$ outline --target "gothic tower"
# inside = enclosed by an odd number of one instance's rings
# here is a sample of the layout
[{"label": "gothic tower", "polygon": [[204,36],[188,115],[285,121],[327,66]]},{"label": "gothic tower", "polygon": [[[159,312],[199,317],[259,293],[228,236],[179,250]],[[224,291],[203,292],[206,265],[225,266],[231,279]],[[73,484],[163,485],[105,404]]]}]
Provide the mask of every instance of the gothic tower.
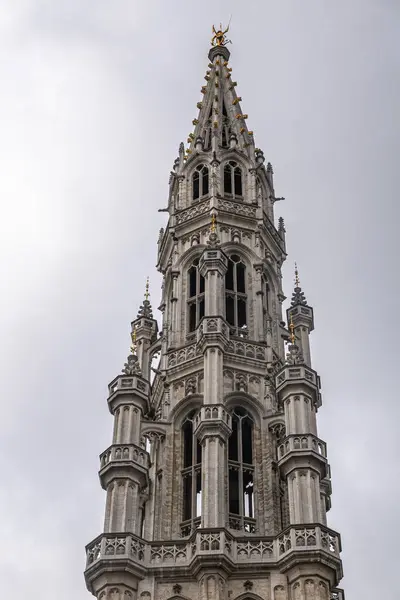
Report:
[{"label": "gothic tower", "polygon": [[342,575],[340,535],[327,527],[326,514],[330,507],[331,484],[326,445],[317,435],[316,413],[321,406],[320,379],[311,362],[309,336],[314,326],[313,313],[297,280],[284,324],[282,314],[283,294],[281,268],[286,256],[284,219],[275,224],[273,171],[247,127],[233,78],[223,32],[217,32],[209,57],[199,110],[186,152],[182,143],[169,180],[168,221],[158,240],[158,270],[163,274],[161,332],[153,315],[148,292],[132,327],[132,351],[121,374],[109,384],[108,407],[114,419],[112,445],[100,455],[100,482],[106,493],[104,532],[87,546],[86,585],[97,600],[344,600],[344,592],[337,588]]}]

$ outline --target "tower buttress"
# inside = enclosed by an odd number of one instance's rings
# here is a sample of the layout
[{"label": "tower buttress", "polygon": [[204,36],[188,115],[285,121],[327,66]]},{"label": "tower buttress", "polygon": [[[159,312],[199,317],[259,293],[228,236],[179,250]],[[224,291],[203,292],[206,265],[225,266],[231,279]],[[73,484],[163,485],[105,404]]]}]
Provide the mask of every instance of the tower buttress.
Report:
[{"label": "tower buttress", "polygon": [[202,94],[186,147],[181,143],[170,176],[166,206],[160,209],[169,219],[158,235],[157,267],[163,276],[160,333],[151,307],[147,282],[144,301],[131,328],[132,347],[122,373],[110,383],[108,404],[115,421],[112,445],[100,456],[100,481],[106,492],[104,533],[87,546],[86,584],[98,600],[177,600],[193,598],[200,600],[262,600],[344,600],[344,592],[336,587],[342,576],[340,535],[327,527],[326,513],[330,506],[331,482],[325,442],[318,437],[316,414],[321,405],[320,377],[312,368],[309,335],[313,328],[313,310],[307,303],[296,273],[294,291],[286,322],[282,320],[284,297],[281,268],[286,258],[286,231],[282,217],[275,221],[274,206],[283,199],[275,194],[272,166],[257,147],[233,77],[226,35],[222,27],[214,32]]}]

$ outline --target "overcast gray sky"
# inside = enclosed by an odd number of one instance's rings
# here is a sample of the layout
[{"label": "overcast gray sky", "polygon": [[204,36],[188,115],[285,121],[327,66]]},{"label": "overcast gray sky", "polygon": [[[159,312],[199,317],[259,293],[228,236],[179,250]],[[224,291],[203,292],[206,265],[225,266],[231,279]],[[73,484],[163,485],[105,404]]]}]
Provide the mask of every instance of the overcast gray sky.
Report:
[{"label": "overcast gray sky", "polygon": [[324,404],[320,411],[319,432],[328,445],[333,481],[333,507],[329,515],[330,526],[342,533],[346,600],[397,600],[400,596],[398,577],[399,503],[400,484],[398,463],[399,417],[398,379],[399,263],[397,244],[399,210],[397,204],[399,173],[400,3],[396,0],[179,1],[175,0],[0,0],[0,259],[1,263],[0,326],[1,425],[0,554],[1,596],[21,600],[84,600],[90,596],[84,586],[85,545],[101,532],[105,497],[98,482],[98,456],[111,442],[112,420],[106,405],[106,385],[121,370],[129,347],[129,324],[142,299],[146,275],[150,274],[153,306],[158,306],[160,277],[155,270],[157,234],[166,217],[156,211],[167,203],[168,177],[180,143],[191,130],[206,67],[212,23],[226,22],[232,12],[231,65],[256,142],[274,166],[276,194],[287,198],[275,208],[285,217],[287,232],[286,295],[291,295],[293,262],[297,259],[303,289],[316,314],[312,360],[322,379]]}]

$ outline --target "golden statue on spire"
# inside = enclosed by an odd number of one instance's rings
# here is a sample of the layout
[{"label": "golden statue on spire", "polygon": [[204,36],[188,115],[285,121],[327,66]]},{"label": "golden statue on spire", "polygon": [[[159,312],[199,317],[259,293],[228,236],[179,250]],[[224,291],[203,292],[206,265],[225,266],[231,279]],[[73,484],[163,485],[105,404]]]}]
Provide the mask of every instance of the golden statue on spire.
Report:
[{"label": "golden statue on spire", "polygon": [[213,46],[225,46],[227,43],[231,43],[231,41],[226,39],[225,35],[229,30],[229,23],[225,30],[224,31],[221,22],[220,24],[220,29],[216,30],[214,25],[213,24],[212,30],[213,34],[214,34],[211,40],[212,47]]}]

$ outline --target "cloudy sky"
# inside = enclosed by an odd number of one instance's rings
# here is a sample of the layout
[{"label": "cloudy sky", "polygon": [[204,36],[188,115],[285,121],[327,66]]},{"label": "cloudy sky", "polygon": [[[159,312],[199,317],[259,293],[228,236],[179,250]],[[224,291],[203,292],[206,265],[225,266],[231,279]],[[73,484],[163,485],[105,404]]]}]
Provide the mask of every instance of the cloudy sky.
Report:
[{"label": "cloudy sky", "polygon": [[89,597],[83,581],[84,546],[101,531],[105,496],[98,483],[98,454],[111,443],[112,420],[106,405],[106,385],[121,369],[129,347],[129,324],[142,298],[146,275],[151,277],[153,306],[158,306],[160,280],[155,268],[157,235],[166,218],[156,210],[166,204],[169,174],[180,143],[191,130],[206,66],[211,26],[232,16],[231,67],[257,143],[274,166],[276,194],[287,199],[275,207],[285,217],[289,257],[285,268],[287,296],[291,294],[293,262],[298,261],[302,286],[315,311],[316,328],[313,337],[314,365],[322,377],[324,404],[320,412],[320,435],[328,444],[333,480],[333,505],[329,525],[342,533],[346,600],[399,599],[398,552],[400,486],[397,444],[400,415],[398,393],[399,252],[397,246],[399,209],[397,205],[399,141],[400,3],[396,0],[189,1],[173,0],[0,0],[0,267],[1,271],[0,318],[1,432],[0,437],[1,595],[16,600],[84,600]]}]

